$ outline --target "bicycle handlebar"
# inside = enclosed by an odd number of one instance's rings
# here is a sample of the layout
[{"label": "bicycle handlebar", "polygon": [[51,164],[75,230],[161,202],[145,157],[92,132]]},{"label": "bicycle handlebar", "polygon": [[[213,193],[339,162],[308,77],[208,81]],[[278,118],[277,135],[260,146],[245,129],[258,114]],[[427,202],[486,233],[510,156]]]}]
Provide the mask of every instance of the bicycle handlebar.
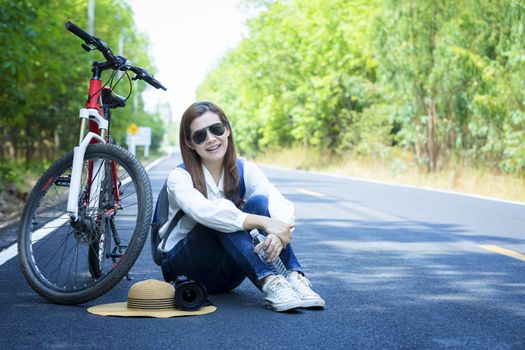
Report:
[{"label": "bicycle handlebar", "polygon": [[[111,64],[114,69],[124,70],[130,70],[137,75],[132,79],[139,79],[144,81],[156,88],[166,90],[168,89],[165,87],[148,72],[142,68],[137,66],[132,66],[126,58],[114,55],[108,45],[102,40],[87,33],[70,21],[69,21],[64,24],[66,29],[81,39],[88,45],[92,45],[101,52],[107,61]],[[86,51],[90,49],[86,47]]]},{"label": "bicycle handlebar", "polygon": [[154,87],[158,89],[160,88],[161,89],[166,90],[166,88],[148,72],[142,68],[140,67],[132,66],[131,65],[130,70],[137,74],[135,78],[140,79],[145,81]]},{"label": "bicycle handlebar", "polygon": [[86,44],[92,44],[92,41],[93,37],[77,26],[73,23],[69,21],[65,23],[65,28],[80,38],[85,41]]}]

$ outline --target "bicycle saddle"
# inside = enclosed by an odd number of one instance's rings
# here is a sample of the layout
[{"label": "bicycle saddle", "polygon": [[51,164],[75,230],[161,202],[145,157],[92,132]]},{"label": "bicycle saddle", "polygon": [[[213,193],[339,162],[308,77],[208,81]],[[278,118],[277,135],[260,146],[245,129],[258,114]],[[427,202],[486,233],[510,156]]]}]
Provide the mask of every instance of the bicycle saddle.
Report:
[{"label": "bicycle saddle", "polygon": [[124,107],[126,103],[126,98],[123,97],[115,93],[111,90],[108,88],[104,88],[101,93],[102,103],[102,105],[107,107],[112,108]]}]

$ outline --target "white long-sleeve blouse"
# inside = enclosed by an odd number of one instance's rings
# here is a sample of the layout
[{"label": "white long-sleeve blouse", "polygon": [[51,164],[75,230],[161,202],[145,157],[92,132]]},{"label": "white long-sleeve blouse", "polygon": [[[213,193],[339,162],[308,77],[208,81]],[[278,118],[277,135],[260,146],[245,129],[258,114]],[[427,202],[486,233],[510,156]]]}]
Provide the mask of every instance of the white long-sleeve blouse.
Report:
[{"label": "white long-sleeve blouse", "polygon": [[[169,203],[169,219],[161,228],[159,232],[161,237],[165,237],[169,224],[180,209],[185,213],[168,237],[165,245],[162,249],[163,241],[158,248],[165,252],[169,251],[194,228],[197,223],[221,232],[235,232],[243,229],[243,224],[248,214],[241,211],[229,200],[225,198],[224,193],[223,172],[217,185],[206,167],[202,165],[207,191],[207,198],[194,188],[190,174],[184,169],[178,167],[169,174],[167,182],[167,187]],[[281,194],[254,163],[243,159],[244,165],[244,179],[246,191],[244,201],[255,195],[264,195],[268,197],[268,208],[271,217],[293,224],[294,220],[294,205]]]}]

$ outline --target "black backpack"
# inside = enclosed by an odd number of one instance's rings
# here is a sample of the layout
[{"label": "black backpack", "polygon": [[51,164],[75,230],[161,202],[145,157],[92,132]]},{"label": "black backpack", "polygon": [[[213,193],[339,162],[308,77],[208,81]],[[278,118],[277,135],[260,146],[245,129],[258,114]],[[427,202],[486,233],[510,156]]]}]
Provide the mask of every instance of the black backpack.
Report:
[{"label": "black backpack", "polygon": [[[159,233],[160,228],[169,220],[169,205],[167,189],[167,180],[163,186],[159,194],[155,208],[151,225],[151,232],[150,236],[151,246],[151,253],[153,261],[159,266],[162,264],[163,257],[165,253],[157,249],[162,240]],[[239,194],[242,199],[245,194],[244,171],[244,164],[242,160],[237,159],[237,165],[240,176]],[[163,248],[166,243],[167,239],[179,221],[184,215],[183,211],[179,210],[171,222],[166,231],[166,239],[163,244]],[[177,166],[186,170],[186,169],[183,163],[182,163]]]}]

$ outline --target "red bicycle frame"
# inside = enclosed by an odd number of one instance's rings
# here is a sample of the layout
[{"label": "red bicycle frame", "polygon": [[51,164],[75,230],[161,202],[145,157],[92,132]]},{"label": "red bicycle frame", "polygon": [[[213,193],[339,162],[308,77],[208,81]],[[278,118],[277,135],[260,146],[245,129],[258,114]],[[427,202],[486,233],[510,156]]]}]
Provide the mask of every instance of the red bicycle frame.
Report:
[{"label": "red bicycle frame", "polygon": [[[102,84],[102,80],[97,77],[98,74],[94,72],[94,77],[90,80],[88,100],[86,104],[86,108],[90,108],[97,109],[99,113],[103,118],[105,117],[102,109],[99,103],[101,92],[103,88]],[[113,161],[111,161],[111,165],[113,185],[113,189],[116,201],[116,207],[120,207],[120,195],[118,187],[116,163]],[[90,161],[88,167],[88,194],[90,193],[93,171],[93,161]],[[89,123],[89,131],[99,134],[98,124],[94,121],[90,120]],[[107,136],[105,141],[109,141],[109,129],[108,131],[108,135],[100,135],[103,136]],[[95,139],[92,139],[90,143],[95,143],[99,142]],[[89,203],[89,197],[88,195],[87,203]]]},{"label": "red bicycle frame", "polygon": [[[104,117],[103,112],[99,104],[100,94],[102,90],[102,80],[94,78],[90,80],[88,100],[86,104],[86,108],[90,108],[97,109],[102,117]],[[98,126],[96,122],[90,120],[89,125],[89,131],[93,132],[98,134]],[[90,143],[95,143],[97,142],[94,138]]]}]

